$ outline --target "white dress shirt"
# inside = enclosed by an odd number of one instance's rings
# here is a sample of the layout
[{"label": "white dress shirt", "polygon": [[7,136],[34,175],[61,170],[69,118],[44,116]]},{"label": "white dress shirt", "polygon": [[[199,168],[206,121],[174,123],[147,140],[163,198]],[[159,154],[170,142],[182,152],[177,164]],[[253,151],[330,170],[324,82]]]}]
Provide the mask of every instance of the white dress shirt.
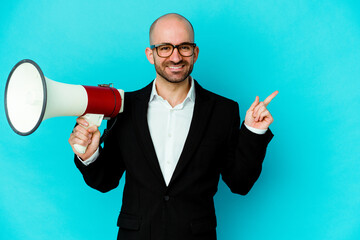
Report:
[{"label": "white dress shirt", "polygon": [[154,81],[152,90],[149,101],[147,117],[149,129],[159,163],[166,184],[168,185],[176,166],[183,148],[190,128],[195,102],[195,96],[194,81],[191,77],[191,84],[189,92],[183,102],[173,107],[156,92],[156,80]]},{"label": "white dress shirt", "polygon": [[[150,97],[148,107],[147,118],[149,129],[155,150],[163,176],[166,183],[168,185],[170,181],[181,154],[189,131],[195,103],[195,92],[194,81],[191,77],[191,87],[186,97],[183,102],[173,107],[168,102],[168,101],[159,96],[156,90],[156,79],[153,83],[152,91]],[[87,160],[82,162],[83,164],[88,165],[96,160],[99,154],[99,149]],[[252,132],[259,134],[263,134],[268,130],[258,129],[245,125]]]}]

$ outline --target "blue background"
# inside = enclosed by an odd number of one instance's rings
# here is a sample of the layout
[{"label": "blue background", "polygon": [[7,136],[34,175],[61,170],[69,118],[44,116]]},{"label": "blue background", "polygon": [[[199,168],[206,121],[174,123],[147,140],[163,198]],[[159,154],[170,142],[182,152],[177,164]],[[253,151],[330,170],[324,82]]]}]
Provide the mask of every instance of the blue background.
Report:
[{"label": "blue background", "polygon": [[[20,59],[29,58],[37,62],[47,77],[56,81],[73,84],[91,85],[114,82],[115,87],[130,91],[143,87],[155,77],[153,66],[147,62],[144,51],[148,45],[148,28],[156,18],[168,12],[177,12],[188,18],[195,28],[196,42],[200,48],[200,54],[192,75],[206,88],[240,102],[241,119],[257,94],[263,99],[275,90],[281,92],[268,107],[276,120],[271,127],[275,137],[269,146],[262,174],[250,193],[246,197],[232,194],[224,183],[220,182],[219,191],[215,198],[218,221],[218,239],[360,239],[360,133],[359,129],[360,51],[360,3],[354,0],[328,0],[324,1],[300,0],[184,1],[58,1],[2,1],[0,13],[0,97],[3,101],[6,80],[11,69]],[[74,166],[72,151],[67,141],[76,117],[59,117],[45,120],[34,134],[24,137],[16,135],[7,124],[3,103],[0,107],[0,239],[65,239],[70,240],[115,239],[117,232],[116,221],[121,205],[123,178],[118,188],[104,195],[86,186],[81,175]]]}]

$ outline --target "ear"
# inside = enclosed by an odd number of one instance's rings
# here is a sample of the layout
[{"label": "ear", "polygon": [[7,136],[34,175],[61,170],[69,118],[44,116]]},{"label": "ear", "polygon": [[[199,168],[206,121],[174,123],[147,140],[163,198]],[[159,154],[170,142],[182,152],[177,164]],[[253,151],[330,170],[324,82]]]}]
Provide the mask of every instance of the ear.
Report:
[{"label": "ear", "polygon": [[193,54],[194,59],[194,63],[197,61],[199,53],[199,48],[197,45],[194,50],[194,56]]},{"label": "ear", "polygon": [[145,50],[145,53],[149,62],[152,64],[154,64],[154,60],[153,51],[151,48],[147,47]]}]

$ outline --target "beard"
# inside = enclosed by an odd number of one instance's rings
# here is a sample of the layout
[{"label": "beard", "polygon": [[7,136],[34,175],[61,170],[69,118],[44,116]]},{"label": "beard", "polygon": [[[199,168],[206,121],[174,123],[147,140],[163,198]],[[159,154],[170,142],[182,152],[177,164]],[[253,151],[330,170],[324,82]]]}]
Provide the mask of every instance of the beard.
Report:
[{"label": "beard", "polygon": [[165,72],[165,68],[170,64],[163,63],[164,64],[159,64],[155,62],[155,69],[157,73],[158,74],[165,80],[168,82],[173,83],[180,83],[186,80],[192,72],[193,68],[193,63],[191,63],[184,61],[180,61],[180,62],[175,64],[171,64],[173,66],[177,66],[184,65],[184,68],[188,67],[188,68],[185,72],[169,74]]}]

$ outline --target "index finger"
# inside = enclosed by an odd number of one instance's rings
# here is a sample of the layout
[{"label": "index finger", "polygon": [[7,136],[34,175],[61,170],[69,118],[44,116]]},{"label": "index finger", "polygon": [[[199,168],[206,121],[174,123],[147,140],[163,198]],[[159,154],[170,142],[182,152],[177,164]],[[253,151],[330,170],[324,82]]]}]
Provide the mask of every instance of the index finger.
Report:
[{"label": "index finger", "polygon": [[263,102],[265,105],[266,106],[270,103],[275,96],[280,92],[278,91],[276,91],[274,92],[266,98]]},{"label": "index finger", "polygon": [[78,117],[76,120],[78,124],[82,126],[87,127],[89,126],[89,123],[82,117]]}]

